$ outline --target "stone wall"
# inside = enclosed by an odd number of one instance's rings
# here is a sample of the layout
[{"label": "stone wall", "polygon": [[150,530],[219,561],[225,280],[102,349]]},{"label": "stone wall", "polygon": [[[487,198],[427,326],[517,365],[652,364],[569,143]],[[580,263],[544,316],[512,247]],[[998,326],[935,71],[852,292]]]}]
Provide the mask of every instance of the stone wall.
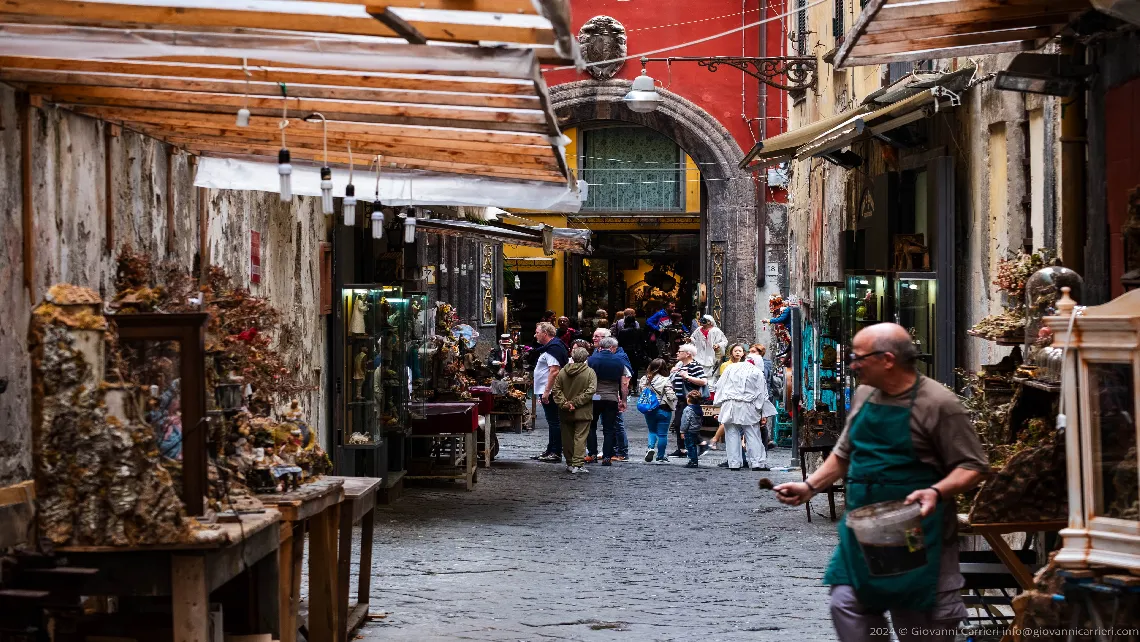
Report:
[{"label": "stone wall", "polygon": [[[171,158],[173,192],[168,194],[168,147],[160,142],[125,130],[113,139],[112,184],[114,251],[106,248],[105,123],[48,106],[32,109],[33,191],[34,228],[33,243],[34,280],[31,293],[24,287],[20,124],[14,91],[0,87],[0,284],[0,377],[8,380],[7,392],[0,394],[0,486],[31,477],[30,386],[28,327],[31,309],[53,283],[66,282],[95,289],[105,300],[111,298],[117,249],[127,243],[160,261],[169,260],[191,270],[199,250],[198,191],[194,186],[189,156],[180,153]],[[278,338],[279,346],[295,360],[303,378],[315,387],[302,403],[325,438],[324,385],[320,375],[325,359],[324,318],[317,315],[319,292],[319,242],[325,238],[325,218],[314,212],[315,199],[296,199],[291,206],[282,206],[274,193],[208,191],[206,195],[209,220],[208,243],[210,262],[225,268],[240,283],[248,283],[250,230],[261,232],[262,282],[250,290],[269,299],[282,310],[288,331]],[[173,227],[166,228],[168,198],[174,201]]]}]

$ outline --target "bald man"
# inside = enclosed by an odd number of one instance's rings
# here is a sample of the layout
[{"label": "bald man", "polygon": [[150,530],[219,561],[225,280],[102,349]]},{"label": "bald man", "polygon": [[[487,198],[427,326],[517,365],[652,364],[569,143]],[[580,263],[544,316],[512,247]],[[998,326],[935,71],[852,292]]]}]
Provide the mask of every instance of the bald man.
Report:
[{"label": "bald man", "polygon": [[906,330],[897,324],[882,323],[866,328],[855,335],[848,358],[849,367],[861,383],[854,394],[846,426],[829,457],[805,482],[782,484],[774,488],[781,503],[799,505],[841,478],[846,478],[847,511],[879,502],[898,500],[919,505],[922,517],[922,532],[910,531],[894,550],[871,546],[869,558],[843,520],[839,525],[839,543],[823,579],[831,588],[831,616],[840,642],[887,641],[885,612],[889,611],[900,642],[924,640],[950,641],[966,611],[959,592],[964,584],[958,565],[955,496],[976,486],[989,469],[987,459],[965,410],[952,391],[916,372],[914,365],[918,352]]}]

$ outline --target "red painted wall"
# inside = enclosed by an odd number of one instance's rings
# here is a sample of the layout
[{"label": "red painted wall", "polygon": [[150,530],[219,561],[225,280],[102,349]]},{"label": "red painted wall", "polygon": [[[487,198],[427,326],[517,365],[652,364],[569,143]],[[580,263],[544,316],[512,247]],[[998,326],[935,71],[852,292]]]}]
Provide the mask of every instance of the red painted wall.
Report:
[{"label": "red painted wall", "polygon": [[1122,228],[1128,217],[1128,195],[1140,186],[1140,123],[1136,123],[1136,105],[1140,103],[1140,79],[1135,79],[1106,92],[1105,103],[1107,215],[1110,233],[1110,281],[1112,298],[1124,294],[1121,279],[1124,269],[1124,249]]},{"label": "red painted wall", "polygon": [[[628,56],[698,39],[784,13],[786,0],[597,0],[571,0],[572,20],[575,34],[585,21],[597,15],[608,15],[620,21],[626,27]],[[694,62],[650,62],[646,70],[661,86],[694,102],[720,121],[732,134],[746,153],[757,140],[784,132],[786,120],[786,97],[784,92],[768,87],[766,118],[759,118],[758,101],[759,81],[735,69],[722,66],[714,73]],[[650,56],[742,56],[755,57],[760,55],[760,28],[767,28],[767,56],[787,55],[788,42],[784,19],[779,19],[704,43]],[[571,69],[544,73],[548,86],[590,78]],[[628,60],[615,77],[633,80],[641,71],[639,60]]]}]

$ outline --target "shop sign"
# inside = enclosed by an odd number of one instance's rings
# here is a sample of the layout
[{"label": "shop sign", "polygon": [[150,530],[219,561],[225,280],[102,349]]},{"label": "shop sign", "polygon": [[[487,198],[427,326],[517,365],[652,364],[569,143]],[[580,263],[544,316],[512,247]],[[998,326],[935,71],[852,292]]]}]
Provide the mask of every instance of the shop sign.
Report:
[{"label": "shop sign", "polygon": [[481,249],[480,274],[481,278],[481,324],[486,325],[493,325],[495,321],[494,284],[494,256],[495,246],[488,244],[482,244]]},{"label": "shop sign", "polygon": [[260,234],[258,231],[251,231],[250,262],[250,281],[254,284],[259,284],[261,275]]},{"label": "shop sign", "polygon": [[723,318],[725,291],[725,242],[721,241],[710,242],[710,297],[711,301],[709,311],[718,325],[722,324]]}]

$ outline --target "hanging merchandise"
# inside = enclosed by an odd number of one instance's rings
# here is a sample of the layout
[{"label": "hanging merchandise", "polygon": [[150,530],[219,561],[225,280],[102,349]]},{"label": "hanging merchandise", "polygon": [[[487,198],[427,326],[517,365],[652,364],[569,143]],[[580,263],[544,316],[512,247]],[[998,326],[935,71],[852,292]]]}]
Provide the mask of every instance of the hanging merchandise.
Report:
[{"label": "hanging merchandise", "polygon": [[287,203],[292,201],[292,187],[291,178],[292,168],[290,154],[286,146],[285,135],[285,130],[288,125],[286,88],[283,82],[280,86],[283,98],[283,115],[279,125],[281,132],[282,148],[279,152],[278,158],[279,162],[278,167],[278,172],[280,180],[280,190],[279,188],[280,201]]},{"label": "hanging merchandise", "polygon": [[[345,195],[342,205],[343,209],[344,225],[351,227],[355,225],[355,217],[357,201],[355,194],[355,188],[352,182],[352,175],[353,167],[351,146],[351,142],[348,142],[349,168],[349,182],[345,189]],[[322,174],[322,184],[323,182],[323,172]]]}]

